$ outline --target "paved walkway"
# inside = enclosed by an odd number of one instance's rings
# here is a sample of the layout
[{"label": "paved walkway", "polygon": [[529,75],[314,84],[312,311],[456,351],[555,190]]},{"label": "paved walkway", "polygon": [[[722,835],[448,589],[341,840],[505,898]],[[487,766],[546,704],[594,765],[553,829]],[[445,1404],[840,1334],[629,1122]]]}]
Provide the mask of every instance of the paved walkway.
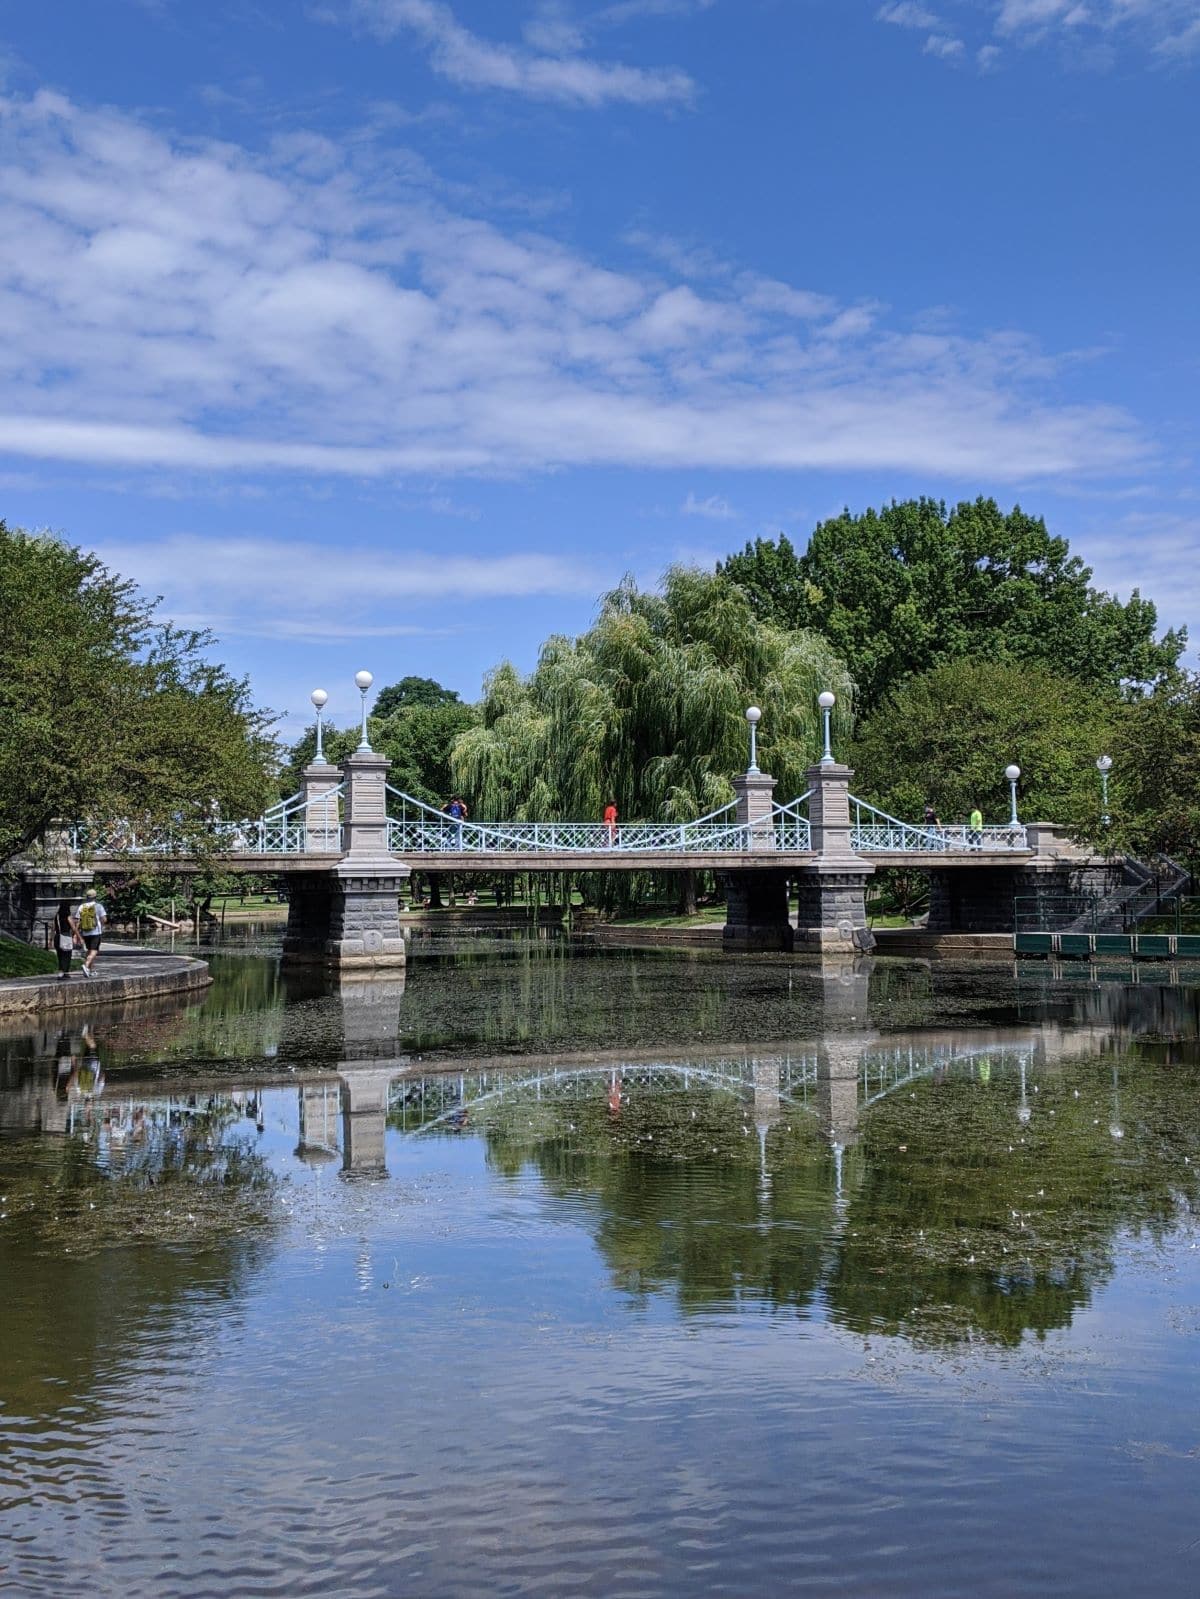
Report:
[{"label": "paved walkway", "polygon": [[101,951],[94,978],[84,978],[77,961],[68,980],[62,981],[54,974],[0,980],[0,1016],[174,993],[207,986],[211,980],[206,962],[193,957],[114,945]]}]

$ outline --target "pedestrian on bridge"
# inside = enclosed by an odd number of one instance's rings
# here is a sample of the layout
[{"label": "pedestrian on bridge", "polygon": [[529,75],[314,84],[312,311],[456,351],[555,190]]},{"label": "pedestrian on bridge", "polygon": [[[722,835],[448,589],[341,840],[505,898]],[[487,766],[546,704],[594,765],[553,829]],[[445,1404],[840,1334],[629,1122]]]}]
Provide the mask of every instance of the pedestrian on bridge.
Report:
[{"label": "pedestrian on bridge", "polygon": [[615,847],[617,832],[618,810],[614,800],[610,800],[603,809],[603,821],[607,834],[607,847]]},{"label": "pedestrian on bridge", "polygon": [[971,848],[981,848],[983,840],[983,816],[977,805],[970,813],[968,841]]},{"label": "pedestrian on bridge", "polygon": [[456,795],[446,807],[447,814],[455,821],[455,848],[461,852],[464,843],[463,824],[468,814],[467,808],[463,800]]}]

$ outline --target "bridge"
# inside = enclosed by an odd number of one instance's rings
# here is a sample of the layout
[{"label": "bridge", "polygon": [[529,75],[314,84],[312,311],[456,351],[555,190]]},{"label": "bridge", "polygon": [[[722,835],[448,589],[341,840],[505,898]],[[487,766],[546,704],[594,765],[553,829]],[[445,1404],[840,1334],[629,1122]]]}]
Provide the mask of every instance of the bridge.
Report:
[{"label": "bridge", "polygon": [[[388,784],[389,760],[369,747],[364,726],[362,744],[338,767],[319,757],[303,769],[299,792],[258,818],[231,822],[215,817],[185,836],[170,829],[144,830],[129,820],[93,821],[67,829],[55,859],[25,871],[23,913],[32,922],[50,918],[59,896],[77,894],[81,882],[152,862],[159,871],[185,873],[218,862],[226,870],[285,875],[289,884],[289,918],[282,952],[288,962],[316,962],[345,970],[399,967],[406,957],[398,907],[402,885],[414,869],[460,873],[710,871],[722,879],[728,907],[723,946],[731,951],[808,949],[823,954],[862,952],[874,947],[865,909],[865,886],[877,867],[904,864],[931,873],[931,927],[947,931],[1012,931],[1015,893],[1079,890],[1089,876],[1109,888],[1110,864],[1085,857],[1050,825],[1019,823],[1015,803],[1008,823],[977,828],[917,825],[886,813],[849,790],[854,773],[829,753],[809,769],[805,793],[783,803],[775,800],[775,780],[752,765],[732,781],[734,800],[696,820],[639,822],[493,821],[457,820]],[[793,894],[799,900],[795,924],[789,906]]]}]

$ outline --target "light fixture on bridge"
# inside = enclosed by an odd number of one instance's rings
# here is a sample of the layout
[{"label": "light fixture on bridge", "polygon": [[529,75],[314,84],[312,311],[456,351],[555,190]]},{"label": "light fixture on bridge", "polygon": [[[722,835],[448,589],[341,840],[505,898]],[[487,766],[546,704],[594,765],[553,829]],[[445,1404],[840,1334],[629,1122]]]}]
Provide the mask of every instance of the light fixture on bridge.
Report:
[{"label": "light fixture on bridge", "polygon": [[325,764],[323,749],[323,709],[328,700],[328,692],[318,687],[310,695],[310,700],[316,711],[316,743],[315,762]]},{"label": "light fixture on bridge", "polygon": [[1014,763],[1007,766],[1004,775],[1010,786],[1010,799],[1011,803],[1010,826],[1016,829],[1019,825],[1017,802],[1017,783],[1021,776],[1021,768]]},{"label": "light fixture on bridge", "polygon": [[757,727],[762,715],[761,709],[755,706],[749,706],[745,712],[745,717],[749,730],[749,760],[748,773],[757,774],[759,770],[757,763]]},{"label": "light fixture on bridge", "polygon": [[1102,754],[1096,761],[1096,767],[1100,775],[1102,795],[1102,824],[1107,827],[1110,822],[1108,799],[1108,779],[1113,763],[1112,758],[1106,754]]},{"label": "light fixture on bridge", "polygon": [[826,690],[819,695],[817,703],[822,713],[823,723],[824,748],[820,764],[833,764],[834,758],[831,747],[831,714],[836,702],[836,696],[830,691]]},{"label": "light fixture on bridge", "polygon": [[355,674],[355,682],[361,697],[361,737],[358,751],[369,752],[371,748],[369,743],[367,719],[367,694],[373,682],[373,676],[369,671],[361,670]]}]

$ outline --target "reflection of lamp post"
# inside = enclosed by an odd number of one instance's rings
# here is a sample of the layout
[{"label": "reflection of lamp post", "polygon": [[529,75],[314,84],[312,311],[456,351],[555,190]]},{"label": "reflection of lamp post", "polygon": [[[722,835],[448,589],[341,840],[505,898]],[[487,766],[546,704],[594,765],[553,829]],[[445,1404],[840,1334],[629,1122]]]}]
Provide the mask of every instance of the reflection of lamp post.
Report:
[{"label": "reflection of lamp post", "polygon": [[756,774],[759,770],[757,763],[757,727],[762,715],[761,710],[754,705],[745,710],[745,717],[749,731],[749,757],[748,774]]},{"label": "reflection of lamp post", "polygon": [[361,698],[361,737],[358,751],[370,752],[367,721],[367,708],[366,697],[373,681],[373,676],[369,671],[363,670],[356,673],[355,682],[359,690]]},{"label": "reflection of lamp post", "polygon": [[1026,1068],[1026,1060],[1023,1054],[1019,1061],[1020,1083],[1020,1102],[1017,1113],[1019,1121],[1024,1124],[1028,1123],[1031,1117],[1031,1109],[1027,1101]]},{"label": "reflection of lamp post", "polygon": [[1011,764],[1006,767],[1004,775],[1010,786],[1010,795],[1011,805],[1010,824],[1015,830],[1019,825],[1017,802],[1017,783],[1021,775],[1021,769],[1015,764]]},{"label": "reflection of lamp post", "polygon": [[818,705],[822,712],[823,722],[824,749],[821,759],[821,764],[832,764],[834,760],[831,748],[831,713],[836,701],[835,695],[831,691],[825,690],[818,697]]},{"label": "reflection of lamp post", "polygon": [[1102,801],[1102,824],[1107,827],[1110,821],[1108,799],[1108,779],[1113,763],[1112,758],[1106,754],[1102,754],[1095,763],[1101,779]]},{"label": "reflection of lamp post", "polygon": [[1109,1127],[1110,1136],[1116,1141],[1124,1138],[1124,1130],[1120,1119],[1119,1082],[1118,1068],[1115,1061],[1112,1068],[1113,1098],[1113,1119]]},{"label": "reflection of lamp post", "polygon": [[325,764],[325,758],[323,752],[323,730],[322,717],[323,709],[328,699],[328,694],[325,690],[318,688],[312,691],[310,698],[316,713],[316,745],[315,762]]}]

